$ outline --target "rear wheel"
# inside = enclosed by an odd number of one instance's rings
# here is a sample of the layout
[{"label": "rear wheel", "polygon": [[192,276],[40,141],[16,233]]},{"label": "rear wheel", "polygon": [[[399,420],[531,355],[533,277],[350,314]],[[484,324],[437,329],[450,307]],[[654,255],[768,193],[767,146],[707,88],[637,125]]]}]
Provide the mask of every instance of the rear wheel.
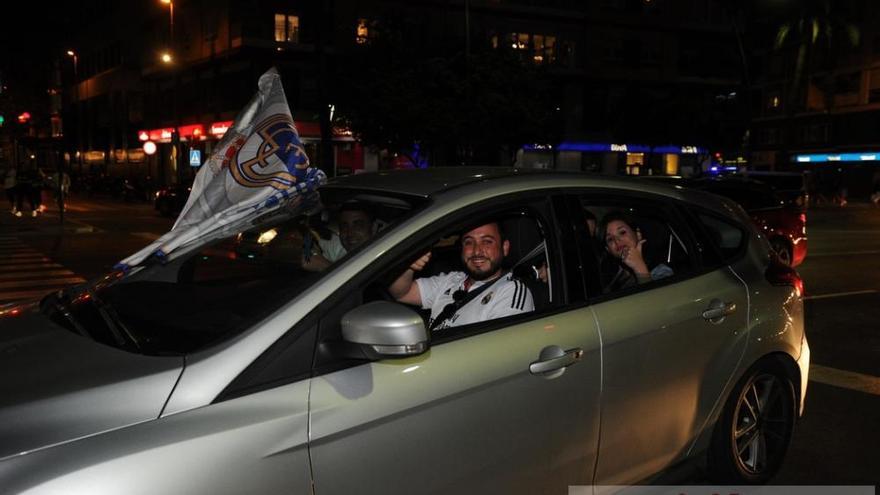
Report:
[{"label": "rear wheel", "polygon": [[788,266],[792,266],[793,258],[791,246],[784,239],[776,238],[771,241],[771,247],[781,262]]},{"label": "rear wheel", "polygon": [[715,429],[709,453],[709,473],[715,482],[726,484],[757,484],[767,482],[781,466],[791,439],[795,417],[795,393],[792,381],[779,366],[768,363],[752,369],[740,380],[727,402]]}]

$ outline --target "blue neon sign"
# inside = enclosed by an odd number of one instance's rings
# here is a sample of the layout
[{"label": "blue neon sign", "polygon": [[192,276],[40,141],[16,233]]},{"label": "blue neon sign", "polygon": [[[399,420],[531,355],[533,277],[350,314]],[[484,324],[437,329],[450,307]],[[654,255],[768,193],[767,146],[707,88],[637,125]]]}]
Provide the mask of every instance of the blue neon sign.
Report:
[{"label": "blue neon sign", "polygon": [[813,163],[836,162],[849,162],[872,161],[876,161],[880,160],[880,151],[865,151],[867,152],[851,153],[827,154],[811,154],[795,155],[791,161],[799,163]]}]

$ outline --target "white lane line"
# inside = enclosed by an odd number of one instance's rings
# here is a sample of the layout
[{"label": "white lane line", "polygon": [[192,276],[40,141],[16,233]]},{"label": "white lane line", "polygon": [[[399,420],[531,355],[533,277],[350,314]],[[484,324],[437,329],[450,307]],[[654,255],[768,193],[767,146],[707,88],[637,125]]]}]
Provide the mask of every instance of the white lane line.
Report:
[{"label": "white lane line", "polygon": [[880,377],[854,372],[837,369],[813,364],[810,368],[809,380],[816,382],[841,388],[844,388],[874,395],[880,395]]},{"label": "white lane line", "polygon": [[838,256],[868,255],[873,254],[880,254],[880,250],[867,250],[865,251],[852,251],[838,252],[818,253],[814,251],[810,251],[807,256],[808,258]]},{"label": "white lane line", "polygon": [[804,296],[802,300],[815,300],[831,298],[842,297],[856,295],[871,294],[879,292],[877,289],[868,289],[866,290],[852,291],[835,293],[816,295]]}]

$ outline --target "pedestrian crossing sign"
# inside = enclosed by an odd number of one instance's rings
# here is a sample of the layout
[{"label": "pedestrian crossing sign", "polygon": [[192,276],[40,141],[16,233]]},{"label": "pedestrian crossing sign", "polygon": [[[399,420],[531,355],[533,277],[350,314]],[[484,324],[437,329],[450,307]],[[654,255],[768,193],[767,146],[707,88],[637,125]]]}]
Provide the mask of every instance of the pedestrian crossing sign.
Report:
[{"label": "pedestrian crossing sign", "polygon": [[197,149],[190,149],[189,156],[190,166],[195,167],[199,167],[201,164],[201,151]]}]

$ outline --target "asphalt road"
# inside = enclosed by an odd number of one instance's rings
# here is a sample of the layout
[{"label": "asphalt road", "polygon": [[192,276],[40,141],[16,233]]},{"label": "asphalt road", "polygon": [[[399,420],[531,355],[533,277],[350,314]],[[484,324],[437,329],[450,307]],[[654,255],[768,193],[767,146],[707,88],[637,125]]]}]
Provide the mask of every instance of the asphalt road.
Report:
[{"label": "asphalt road", "polygon": [[[804,279],[807,333],[811,344],[813,365],[804,418],[799,422],[787,461],[773,483],[789,485],[836,485],[859,484],[880,485],[880,454],[875,454],[880,442],[880,326],[877,322],[880,305],[880,209],[853,203],[844,208],[828,207],[808,212],[808,256],[798,269]],[[125,256],[148,244],[171,227],[172,220],[158,216],[149,204],[124,203],[103,199],[83,199],[73,198],[63,229],[52,209],[38,218],[14,218],[5,211],[0,216],[0,240],[20,260],[46,264],[46,272],[58,275],[44,277],[45,287],[30,283],[24,291],[37,291],[78,278],[91,279],[104,273]],[[0,276],[0,301],[14,291],[17,283],[13,274]]]}]

